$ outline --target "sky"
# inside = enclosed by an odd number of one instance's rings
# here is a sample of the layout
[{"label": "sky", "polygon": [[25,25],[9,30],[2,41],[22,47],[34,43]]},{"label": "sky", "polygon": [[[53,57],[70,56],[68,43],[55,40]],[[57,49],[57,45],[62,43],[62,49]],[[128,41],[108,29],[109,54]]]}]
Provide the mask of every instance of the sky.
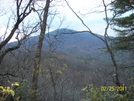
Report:
[{"label": "sky", "polygon": [[[83,20],[88,27],[92,30],[92,32],[99,34],[104,35],[104,33],[106,25],[105,21],[102,19],[106,17],[105,16],[104,12],[102,13],[98,13],[98,11],[103,11],[104,9],[104,7],[102,5],[102,0],[67,0],[69,4],[74,10]],[[56,26],[59,24],[59,20],[58,18],[62,19],[64,16],[65,20],[62,25],[61,28],[67,28],[80,31],[87,30],[82,24],[81,22],[69,8],[66,4],[65,2],[62,2],[58,4],[61,6],[57,6],[56,9],[60,14],[53,22],[53,24],[51,30],[54,30],[59,27]],[[0,12],[2,12],[0,16],[0,30],[1,33],[4,33],[6,28],[6,24],[8,23],[8,17],[9,19],[11,14],[13,17],[12,11],[16,8],[12,5],[14,5],[14,3],[10,1],[12,0],[0,0],[0,4],[1,8],[0,7]],[[108,32],[109,36],[114,36],[116,35],[114,31],[113,30],[109,28]],[[7,14],[3,16],[1,16],[5,11]],[[106,2],[107,3],[112,0],[105,0]],[[28,21],[29,23],[32,17],[31,18],[30,17]],[[12,23],[15,21],[11,20],[10,23]],[[110,12],[108,15],[109,16],[111,16]],[[34,15],[35,14],[31,15],[34,16]],[[9,30],[8,30],[9,32],[11,31]],[[94,12],[97,11],[96,13]],[[34,21],[33,19],[32,21]]]},{"label": "sky", "polygon": [[[104,35],[105,28],[106,26],[106,22],[104,20],[105,16],[104,12],[100,13],[97,12],[101,11],[104,11],[104,8],[102,4],[102,0],[78,0],[80,1],[76,0],[69,0],[69,3],[70,5],[74,10],[79,15],[92,31],[93,32],[99,34]],[[73,14],[69,8],[69,7],[66,6],[63,11],[66,11],[67,19],[69,23],[70,21],[70,28],[72,28],[78,30],[87,30],[82,24],[80,20]],[[109,27],[108,33],[110,36],[114,36],[116,35],[114,31],[110,28]],[[105,0],[107,4],[110,0]],[[109,15],[108,14],[109,18],[111,15],[112,14],[108,13]]]}]

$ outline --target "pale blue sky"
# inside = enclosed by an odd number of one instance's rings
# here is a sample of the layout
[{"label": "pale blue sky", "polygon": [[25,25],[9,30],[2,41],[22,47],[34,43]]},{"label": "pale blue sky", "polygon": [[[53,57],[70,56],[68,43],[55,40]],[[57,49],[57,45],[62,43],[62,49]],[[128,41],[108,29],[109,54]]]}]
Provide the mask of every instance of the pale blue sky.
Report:
[{"label": "pale blue sky", "polygon": [[[92,13],[95,11],[103,11],[104,9],[102,2],[102,0],[68,0],[70,5],[74,10],[75,11],[81,16],[83,20],[93,32],[103,35],[104,35],[104,33],[106,25],[105,21],[102,19],[106,17],[105,16],[104,12],[102,13]],[[66,16],[67,20],[66,22],[69,22],[69,29],[70,28],[78,30],[87,30],[82,24],[80,20],[75,16],[67,6],[63,7],[65,8],[60,9],[61,13],[63,11]],[[111,36],[115,36],[115,32],[111,29],[109,27],[108,34]],[[105,0],[106,3],[108,3],[112,0]],[[88,15],[83,16],[80,14],[86,14]],[[111,15],[109,12],[108,14],[109,18]],[[67,24],[68,24],[68,23],[64,23]]]},{"label": "pale blue sky", "polygon": [[[105,26],[105,21],[102,19],[105,17],[104,13],[91,13],[92,12],[97,11],[101,11],[105,8],[102,5],[102,0],[68,0],[70,5],[74,10],[75,11],[81,16],[83,20],[88,26],[92,31],[92,32],[103,35],[104,34]],[[61,13],[54,21],[52,26],[51,30],[58,28],[58,26],[60,18],[65,17],[66,20],[63,23],[62,28],[65,27],[65,28],[68,27],[69,29],[80,30],[87,30],[82,24],[80,20],[75,16],[66,4],[66,3],[62,1],[63,2],[58,4],[61,5],[61,4],[64,6],[59,6],[55,8],[57,11]],[[13,12],[15,8],[15,3],[11,2],[11,0],[0,0],[0,6],[1,6],[0,10],[1,14],[7,13],[6,15],[2,16],[0,16],[0,32],[3,33],[4,33],[5,29],[6,29],[6,25],[8,21],[8,18],[12,16],[13,18]],[[27,22],[31,22],[35,20],[36,19],[32,19],[35,14],[31,14],[31,15],[27,20]],[[109,29],[108,34],[111,36],[115,36],[115,32],[113,30]],[[107,3],[112,0],[105,0]],[[11,20],[10,23],[11,24],[15,21]],[[86,14],[86,16],[82,16],[81,14]],[[91,12],[90,13],[90,14],[88,14],[87,13]],[[8,30],[9,32],[11,31],[9,30]],[[110,14],[109,15],[110,17]]]}]

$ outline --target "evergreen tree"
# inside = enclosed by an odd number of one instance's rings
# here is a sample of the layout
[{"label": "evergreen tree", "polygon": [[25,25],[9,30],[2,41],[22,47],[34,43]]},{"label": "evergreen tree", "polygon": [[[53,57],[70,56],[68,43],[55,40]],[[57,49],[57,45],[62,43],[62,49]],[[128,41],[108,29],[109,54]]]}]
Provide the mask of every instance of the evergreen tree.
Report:
[{"label": "evergreen tree", "polygon": [[130,50],[134,50],[134,12],[133,14],[134,10],[134,1],[132,0],[115,0],[112,4],[112,12],[113,10],[114,14],[118,15],[114,18],[112,25],[115,27],[113,28],[118,34],[118,35],[113,41],[114,45],[114,49]]}]

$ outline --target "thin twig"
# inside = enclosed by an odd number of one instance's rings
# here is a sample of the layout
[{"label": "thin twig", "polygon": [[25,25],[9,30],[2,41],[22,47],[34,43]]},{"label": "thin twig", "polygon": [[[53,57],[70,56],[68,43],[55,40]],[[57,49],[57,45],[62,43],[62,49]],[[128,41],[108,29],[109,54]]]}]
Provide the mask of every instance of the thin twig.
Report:
[{"label": "thin twig", "polygon": [[105,42],[103,38],[100,37],[91,31],[91,30],[85,23],[78,14],[74,11],[66,0],[65,1],[66,3],[71,10],[82,23],[88,30],[88,32],[89,32],[94,36],[98,38],[104,42]]}]

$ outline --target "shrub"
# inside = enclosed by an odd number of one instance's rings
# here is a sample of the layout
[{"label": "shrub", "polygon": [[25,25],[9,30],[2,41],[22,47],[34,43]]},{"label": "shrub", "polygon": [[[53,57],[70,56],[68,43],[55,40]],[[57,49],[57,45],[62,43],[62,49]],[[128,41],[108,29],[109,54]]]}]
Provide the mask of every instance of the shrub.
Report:
[{"label": "shrub", "polygon": [[114,91],[102,91],[100,87],[96,87],[92,84],[89,84],[89,85],[83,88],[82,89],[83,92],[85,92],[86,97],[87,98],[82,100],[85,101],[134,101],[134,85],[132,85],[129,87],[124,91],[121,92],[123,93],[120,93],[116,91],[112,90]]}]

